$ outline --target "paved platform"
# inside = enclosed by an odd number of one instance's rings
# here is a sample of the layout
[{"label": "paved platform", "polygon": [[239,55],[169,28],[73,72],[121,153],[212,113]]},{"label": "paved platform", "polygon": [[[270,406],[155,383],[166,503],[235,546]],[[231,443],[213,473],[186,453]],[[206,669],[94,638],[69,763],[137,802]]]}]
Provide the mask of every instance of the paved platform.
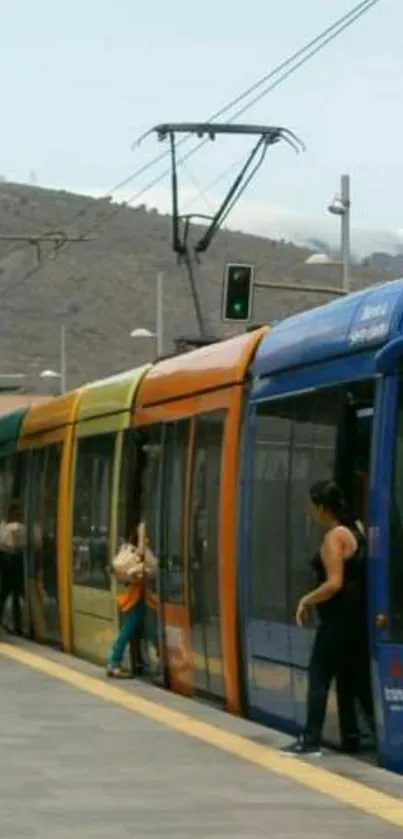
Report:
[{"label": "paved platform", "polygon": [[0,643],[0,751],[2,762],[0,781],[0,839],[73,839],[137,837],[147,839],[170,837],[222,839],[258,839],[269,836],[278,839],[346,839],[353,835],[393,839],[403,831],[403,779],[355,760],[329,754],[319,762],[282,758],[276,750],[285,740],[277,733],[244,720],[234,718],[208,706],[178,697],[139,682],[109,683],[97,667],[30,644],[19,644]]}]

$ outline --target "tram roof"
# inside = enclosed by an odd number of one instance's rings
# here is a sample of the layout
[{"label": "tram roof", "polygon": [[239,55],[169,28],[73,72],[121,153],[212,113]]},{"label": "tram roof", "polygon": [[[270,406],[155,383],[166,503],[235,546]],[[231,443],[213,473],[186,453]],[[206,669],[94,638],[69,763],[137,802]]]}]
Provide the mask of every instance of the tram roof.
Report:
[{"label": "tram roof", "polygon": [[151,365],[147,364],[104,379],[95,381],[87,386],[80,400],[75,420],[80,423],[96,418],[130,411],[136,391],[145,373],[150,369]]},{"label": "tram roof", "polygon": [[62,428],[74,422],[77,408],[81,396],[85,391],[85,387],[78,389],[61,395],[51,399],[47,402],[34,405],[26,412],[21,425],[21,438],[25,438]]},{"label": "tram roof", "polygon": [[24,417],[28,410],[28,406],[13,410],[15,411],[0,417],[0,456],[11,454],[17,447],[20,430]]},{"label": "tram roof", "polygon": [[263,327],[222,342],[215,343],[159,362],[147,373],[140,387],[135,409],[159,404],[214,390],[243,382],[257,345],[267,331],[268,327]]},{"label": "tram roof", "polygon": [[371,287],[321,306],[285,319],[273,327],[263,340],[258,348],[252,368],[253,377],[264,377],[274,373],[305,366],[351,354],[378,348],[386,344],[399,333],[402,325],[403,309],[403,278]]}]

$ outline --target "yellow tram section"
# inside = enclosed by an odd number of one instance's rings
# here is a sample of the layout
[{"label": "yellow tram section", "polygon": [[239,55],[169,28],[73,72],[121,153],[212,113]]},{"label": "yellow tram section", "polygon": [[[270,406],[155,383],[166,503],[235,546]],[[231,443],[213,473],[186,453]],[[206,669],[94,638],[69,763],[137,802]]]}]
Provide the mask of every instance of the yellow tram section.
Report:
[{"label": "yellow tram section", "polygon": [[[76,417],[74,455],[74,492],[70,504],[70,516],[74,520],[70,539],[72,574],[72,649],[78,655],[104,664],[118,624],[114,582],[107,569],[119,543],[119,512],[122,501],[121,484],[124,433],[130,427],[132,406],[139,386],[150,364],[92,384],[87,388],[80,401]],[[92,469],[92,483],[88,473]]]},{"label": "yellow tram section", "polygon": [[[72,469],[74,446],[74,423],[78,406],[85,389],[83,388],[35,406],[26,412],[21,426],[18,447],[19,451],[28,455],[26,473],[30,477],[25,492],[25,505],[28,512],[26,578],[27,597],[32,629],[35,640],[42,642],[57,640],[51,634],[49,613],[43,579],[44,573],[49,570],[44,565],[54,564],[57,581],[57,599],[59,643],[68,652],[72,647],[71,618],[71,569],[70,556]],[[45,477],[43,467],[51,452],[58,453],[57,466],[50,467],[54,494],[55,532],[52,555],[43,555],[50,518],[45,495]]]},{"label": "yellow tram section", "polygon": [[[146,365],[86,386],[28,409],[24,414],[14,447],[25,461],[25,519],[27,523],[26,570],[26,593],[32,635],[37,642],[56,644],[66,651],[101,663],[105,662],[108,649],[117,627],[114,585],[107,571],[118,541],[118,523],[120,504],[120,479],[122,467],[123,435],[130,426],[132,407],[139,386],[150,365]],[[104,563],[94,583],[94,572],[100,545]],[[100,505],[106,514],[102,523],[96,520]],[[89,486],[86,480],[88,472],[94,480]],[[48,582],[52,577],[57,580],[53,588]],[[96,475],[102,475],[101,484],[96,482]],[[86,503],[91,494],[90,508]]]}]

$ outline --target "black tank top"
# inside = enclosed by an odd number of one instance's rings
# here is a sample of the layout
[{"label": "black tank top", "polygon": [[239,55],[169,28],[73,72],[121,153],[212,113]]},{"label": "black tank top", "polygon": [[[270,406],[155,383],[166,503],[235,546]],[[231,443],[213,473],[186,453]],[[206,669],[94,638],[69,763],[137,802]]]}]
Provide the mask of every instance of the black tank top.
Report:
[{"label": "black tank top", "polygon": [[[353,555],[344,562],[343,588],[327,601],[316,604],[318,615],[321,621],[330,620],[350,619],[361,620],[365,610],[366,584],[366,542],[365,537],[357,525],[348,527],[357,542],[357,549]],[[327,581],[327,576],[320,550],[312,558],[312,566],[316,575],[317,587]]]}]

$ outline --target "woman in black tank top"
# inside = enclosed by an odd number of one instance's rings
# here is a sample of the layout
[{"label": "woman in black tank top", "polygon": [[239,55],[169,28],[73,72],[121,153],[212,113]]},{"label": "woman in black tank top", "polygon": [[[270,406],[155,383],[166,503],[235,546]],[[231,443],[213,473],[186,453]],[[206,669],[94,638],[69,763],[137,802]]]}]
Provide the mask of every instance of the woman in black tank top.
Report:
[{"label": "woman in black tank top", "polygon": [[307,705],[307,721],[303,735],[283,752],[292,755],[319,755],[329,690],[334,677],[340,679],[339,701],[340,723],[343,738],[358,738],[357,725],[354,706],[354,688],[351,684],[350,696],[344,700],[341,684],[346,688],[347,676],[353,671],[361,652],[358,648],[358,639],[362,638],[361,626],[365,626],[366,615],[365,600],[365,538],[362,526],[349,513],[344,500],[337,486],[332,482],[326,481],[315,484],[310,490],[310,516],[327,529],[321,547],[312,560],[317,586],[299,600],[296,613],[296,623],[302,627],[308,610],[315,605],[319,619],[319,623],[310,660]]}]

